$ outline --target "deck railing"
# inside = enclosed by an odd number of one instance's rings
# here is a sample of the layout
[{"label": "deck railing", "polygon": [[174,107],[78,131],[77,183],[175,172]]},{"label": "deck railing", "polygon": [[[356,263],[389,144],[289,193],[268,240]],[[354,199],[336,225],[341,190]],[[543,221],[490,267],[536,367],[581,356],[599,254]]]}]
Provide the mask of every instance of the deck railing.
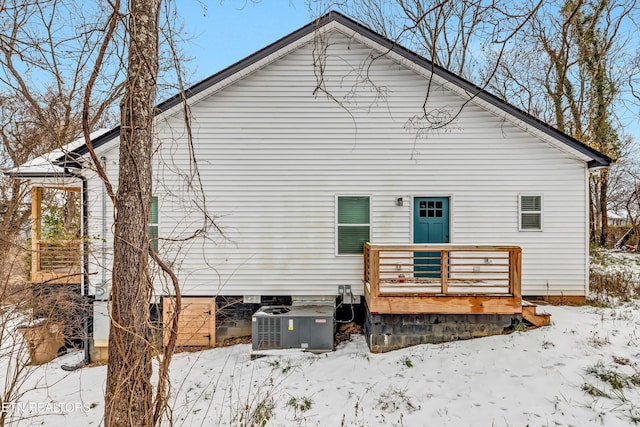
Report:
[{"label": "deck railing", "polygon": [[80,240],[66,240],[50,241],[40,240],[35,242],[32,263],[32,270],[31,274],[33,283],[73,283],[78,281],[81,270],[81,244]]},{"label": "deck railing", "polygon": [[367,243],[364,247],[364,273],[365,295],[370,305],[390,304],[393,297],[398,304],[402,297],[411,297],[414,305],[418,307],[427,300],[428,311],[433,313],[437,304],[446,304],[444,297],[448,297],[448,301],[466,298],[466,304],[481,304],[481,312],[501,312],[502,309],[484,310],[496,301],[489,303],[487,298],[495,298],[509,301],[507,305],[518,307],[521,300],[521,249],[516,246],[484,246],[444,244],[434,245],[419,244],[411,245],[388,245]]}]

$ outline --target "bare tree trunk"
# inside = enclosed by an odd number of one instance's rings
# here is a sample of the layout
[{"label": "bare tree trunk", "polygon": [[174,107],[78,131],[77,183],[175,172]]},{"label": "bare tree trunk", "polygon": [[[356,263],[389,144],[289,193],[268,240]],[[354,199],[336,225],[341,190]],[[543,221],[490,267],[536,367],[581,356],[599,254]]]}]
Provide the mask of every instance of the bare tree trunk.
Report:
[{"label": "bare tree trunk", "polygon": [[147,274],[148,246],[147,224],[151,198],[152,174],[151,164],[154,108],[158,67],[158,24],[160,0],[129,0],[129,58],[125,94],[121,104],[120,161],[115,230],[112,300],[112,319],[110,333],[106,393],[105,426],[153,426],[153,394],[150,382],[153,344],[150,335],[150,316],[149,305],[152,287]]}]

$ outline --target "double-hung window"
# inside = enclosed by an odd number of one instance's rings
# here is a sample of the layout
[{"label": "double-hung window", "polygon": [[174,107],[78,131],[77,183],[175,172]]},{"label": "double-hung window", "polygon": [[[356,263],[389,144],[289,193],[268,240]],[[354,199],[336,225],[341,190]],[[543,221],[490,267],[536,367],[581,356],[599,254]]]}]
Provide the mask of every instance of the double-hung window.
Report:
[{"label": "double-hung window", "polygon": [[541,231],[543,226],[542,203],[542,195],[519,195],[519,229],[522,231]]},{"label": "double-hung window", "polygon": [[337,196],[336,234],[337,247],[336,251],[338,255],[353,254],[363,254],[363,243],[370,241],[370,196]]}]

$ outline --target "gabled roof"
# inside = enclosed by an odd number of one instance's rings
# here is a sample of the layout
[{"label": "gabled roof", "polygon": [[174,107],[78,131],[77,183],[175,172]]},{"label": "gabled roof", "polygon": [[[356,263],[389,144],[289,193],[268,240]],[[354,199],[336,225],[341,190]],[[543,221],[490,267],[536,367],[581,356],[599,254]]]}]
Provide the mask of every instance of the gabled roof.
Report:
[{"label": "gabled roof", "polygon": [[[181,103],[184,98],[189,99],[273,54],[325,26],[333,22],[337,23],[409,61],[428,72],[432,73],[452,84],[469,94],[504,112],[543,134],[560,142],[591,159],[587,162],[589,167],[605,167],[613,163],[613,159],[516,107],[511,105],[480,87],[445,69],[393,41],[386,38],[353,20],[338,12],[332,11],[242,60],[186,89],[183,94],[178,94],[157,105],[157,114],[161,114]],[[77,165],[75,159],[88,153],[88,147],[83,145],[56,159],[60,163]],[[92,140],[93,146],[97,148],[120,135],[120,127],[118,126]]]}]

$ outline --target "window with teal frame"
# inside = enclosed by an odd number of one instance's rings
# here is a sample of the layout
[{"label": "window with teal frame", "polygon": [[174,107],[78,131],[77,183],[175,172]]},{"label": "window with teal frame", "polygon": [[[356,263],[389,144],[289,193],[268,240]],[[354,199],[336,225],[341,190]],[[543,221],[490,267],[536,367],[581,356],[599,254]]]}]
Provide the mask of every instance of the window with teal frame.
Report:
[{"label": "window with teal frame", "polygon": [[148,237],[150,241],[150,246],[154,253],[158,253],[158,197],[153,195],[152,199],[151,206],[149,214],[148,229]]},{"label": "window with teal frame", "polygon": [[341,255],[346,254],[363,254],[363,244],[370,240],[370,196],[337,196],[337,254]]}]

